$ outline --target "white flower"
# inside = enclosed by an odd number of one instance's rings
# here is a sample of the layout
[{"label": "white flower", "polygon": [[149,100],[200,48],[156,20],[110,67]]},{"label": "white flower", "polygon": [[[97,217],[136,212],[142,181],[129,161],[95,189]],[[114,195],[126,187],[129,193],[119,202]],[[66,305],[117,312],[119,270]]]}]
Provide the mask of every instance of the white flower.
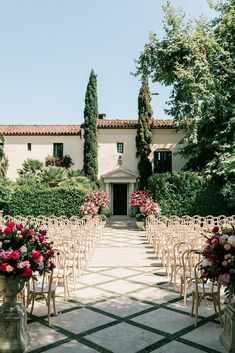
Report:
[{"label": "white flower", "polygon": [[235,236],[233,235],[229,236],[229,237],[227,242],[233,247],[235,247]]}]

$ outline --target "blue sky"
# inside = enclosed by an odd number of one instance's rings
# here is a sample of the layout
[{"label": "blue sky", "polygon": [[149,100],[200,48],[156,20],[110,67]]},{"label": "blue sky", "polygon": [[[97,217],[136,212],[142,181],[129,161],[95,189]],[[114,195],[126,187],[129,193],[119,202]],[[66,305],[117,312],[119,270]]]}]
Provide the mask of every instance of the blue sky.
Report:
[{"label": "blue sky", "polygon": [[[106,114],[108,118],[137,119],[137,98],[140,85],[138,79],[129,74],[135,70],[134,59],[138,57],[140,52],[147,41],[149,32],[154,31],[160,38],[163,34],[162,23],[163,14],[162,7],[167,0],[19,0],[0,0],[0,123],[5,124],[78,124],[83,121],[84,99],[86,87],[91,69],[96,71],[98,83],[99,111]],[[203,14],[210,18],[215,13],[209,8],[206,0],[172,0],[173,5],[177,7],[181,6],[188,16],[193,17]],[[159,92],[160,96],[153,96],[152,105],[155,117],[160,118],[167,117],[163,110],[169,94],[169,88],[152,85],[152,91]]]}]

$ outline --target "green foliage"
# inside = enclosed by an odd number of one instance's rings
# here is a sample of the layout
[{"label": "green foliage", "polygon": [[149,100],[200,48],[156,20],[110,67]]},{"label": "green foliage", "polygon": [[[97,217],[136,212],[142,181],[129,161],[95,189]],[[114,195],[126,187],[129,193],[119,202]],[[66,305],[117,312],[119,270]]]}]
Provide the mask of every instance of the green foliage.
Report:
[{"label": "green foliage", "polygon": [[71,157],[68,155],[66,155],[62,157],[56,157],[48,155],[46,158],[45,163],[46,166],[55,166],[62,167],[67,169],[71,167],[74,164]]},{"label": "green foliage", "polygon": [[139,177],[138,188],[142,190],[143,189],[147,188],[148,183],[148,179],[152,174],[152,165],[147,155],[144,152],[140,154],[140,159],[138,163]]},{"label": "green foliage", "polygon": [[8,212],[8,205],[10,204],[12,197],[13,191],[13,187],[11,182],[5,179],[0,179],[0,209],[5,211],[4,212],[6,215]]},{"label": "green foliage", "polygon": [[5,155],[4,150],[4,141],[5,141],[4,137],[2,133],[0,133],[0,178],[5,178],[7,172],[8,164],[8,159]]},{"label": "green foliage", "polygon": [[28,159],[23,162],[22,168],[18,170],[18,172],[19,176],[24,178],[27,177],[34,177],[40,174],[44,166],[43,162],[39,161],[41,160]]},{"label": "green foliage", "polygon": [[58,186],[67,179],[67,172],[64,168],[60,167],[51,166],[43,168],[43,169],[40,174],[40,182],[47,184],[49,186],[53,187]]},{"label": "green foliage", "polygon": [[35,187],[17,187],[15,188],[12,196],[11,201],[8,207],[8,213],[12,215],[24,215],[22,216],[32,215],[36,216],[41,215],[53,215],[57,216],[64,215],[68,217],[79,214],[79,209],[86,198],[89,190],[81,186],[76,188],[72,187],[60,187],[36,189]]},{"label": "green foliage", "polygon": [[143,189],[147,187],[147,181],[149,177],[152,173],[152,167],[151,163],[148,158],[148,157],[151,152],[151,148],[150,146],[152,137],[151,126],[152,111],[150,102],[151,100],[151,95],[148,84],[148,80],[143,80],[140,90],[138,98],[138,125],[136,139],[136,155],[139,159],[138,165],[139,175],[139,188]]},{"label": "green foliage", "polygon": [[[137,62],[137,74],[144,77],[151,76],[153,80],[172,87],[170,98],[166,112],[173,116],[177,125],[185,130],[185,144],[182,148],[182,155],[188,159],[187,168],[193,170],[201,170],[214,175],[216,174],[223,179],[231,169],[230,162],[233,163],[234,150],[235,90],[235,42],[234,38],[235,26],[235,5],[234,0],[226,0],[217,4],[218,17],[212,21],[207,21],[202,17],[195,21],[186,21],[184,14],[179,11],[175,11],[169,1],[165,7],[165,35],[162,40],[157,39],[155,34],[150,35],[149,43],[145,45],[144,49]],[[225,155],[227,161],[223,160]]]},{"label": "green foliage", "polygon": [[83,169],[84,173],[91,181],[95,182],[97,181],[98,165],[98,154],[97,129],[98,109],[97,86],[97,81],[96,76],[93,70],[92,70],[90,75],[85,97],[84,122],[84,162]]},{"label": "green foliage", "polygon": [[163,215],[177,215],[179,216],[188,215],[192,216],[197,214],[203,216],[209,215],[209,214],[213,215],[228,214],[229,210],[226,200],[217,185],[194,172],[173,172],[175,173],[154,174],[149,180],[149,190],[152,191],[155,200],[160,203]]}]

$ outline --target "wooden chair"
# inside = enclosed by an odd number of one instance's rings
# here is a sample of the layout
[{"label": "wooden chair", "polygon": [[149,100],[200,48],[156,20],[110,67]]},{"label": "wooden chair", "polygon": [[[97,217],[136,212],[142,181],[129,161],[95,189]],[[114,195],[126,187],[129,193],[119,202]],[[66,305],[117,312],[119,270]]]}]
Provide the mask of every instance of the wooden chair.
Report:
[{"label": "wooden chair", "polygon": [[54,315],[56,315],[55,295],[56,289],[56,285],[53,281],[53,271],[52,271],[48,273],[44,273],[39,279],[35,276],[31,278],[28,287],[28,301],[27,305],[31,304],[31,309],[30,313],[32,314],[33,312],[35,301],[37,297],[42,297],[45,299],[47,307],[48,315],[48,321],[49,327],[51,324],[51,299],[53,302]]},{"label": "wooden chair", "polygon": [[204,261],[200,261],[195,267],[194,269],[194,273],[195,281],[193,282],[191,286],[192,296],[192,304],[191,315],[193,315],[195,308],[195,326],[197,326],[198,318],[198,309],[202,301],[203,300],[207,300],[207,298],[209,298],[213,301],[215,313],[218,313],[219,315],[221,326],[222,324],[221,312],[220,299],[220,285],[217,285],[212,282],[206,280],[203,276],[203,272],[202,263]]}]

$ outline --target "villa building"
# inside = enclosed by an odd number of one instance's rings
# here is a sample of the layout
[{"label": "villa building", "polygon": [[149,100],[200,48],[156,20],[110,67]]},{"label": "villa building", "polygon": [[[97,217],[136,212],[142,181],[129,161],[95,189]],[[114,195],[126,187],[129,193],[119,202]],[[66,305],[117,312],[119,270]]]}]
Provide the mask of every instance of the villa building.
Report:
[{"label": "villa building", "polygon": [[[129,210],[128,200],[130,195],[135,189],[138,178],[138,174],[135,141],[137,126],[137,120],[114,120],[106,119],[104,114],[100,114],[98,122],[98,176],[102,189],[110,193],[111,204],[110,205],[112,214],[128,214]],[[45,158],[49,155],[59,156],[69,155],[72,159],[74,164],[73,169],[83,169],[83,144],[84,140],[83,135],[83,125],[0,125],[0,132],[2,132],[5,138],[4,150],[9,162],[7,177],[14,180],[18,175],[17,170],[22,167],[22,163],[27,159],[37,159],[45,162]],[[186,161],[176,154],[179,149],[179,143],[183,136],[183,132],[175,129],[172,120],[160,120],[152,119],[152,152],[150,156],[154,172],[178,171],[183,167]]]}]

